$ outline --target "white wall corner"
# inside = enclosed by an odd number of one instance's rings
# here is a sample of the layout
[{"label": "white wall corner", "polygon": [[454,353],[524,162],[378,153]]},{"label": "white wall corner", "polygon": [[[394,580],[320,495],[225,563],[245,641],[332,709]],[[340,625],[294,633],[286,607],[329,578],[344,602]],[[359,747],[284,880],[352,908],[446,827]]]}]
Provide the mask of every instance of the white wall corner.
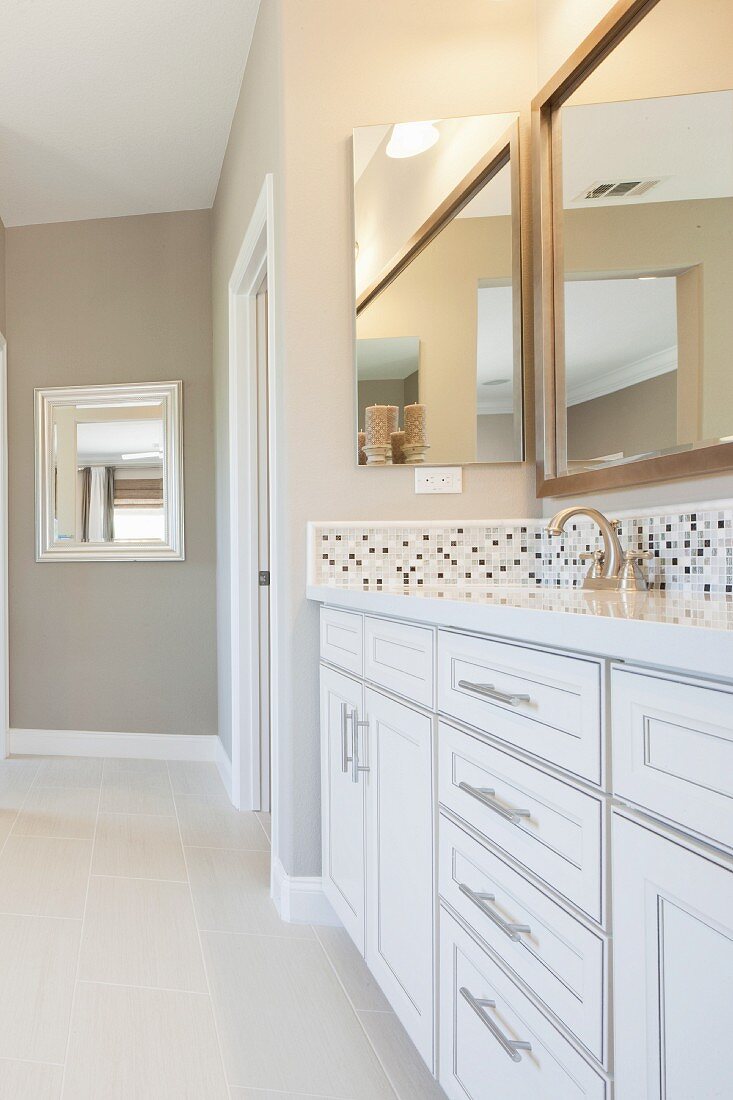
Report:
[{"label": "white wall corner", "polygon": [[280,918],[288,923],[302,923],[337,926],[342,925],[324,894],[321,877],[299,877],[289,876],[278,859],[273,859],[271,883],[271,894]]}]

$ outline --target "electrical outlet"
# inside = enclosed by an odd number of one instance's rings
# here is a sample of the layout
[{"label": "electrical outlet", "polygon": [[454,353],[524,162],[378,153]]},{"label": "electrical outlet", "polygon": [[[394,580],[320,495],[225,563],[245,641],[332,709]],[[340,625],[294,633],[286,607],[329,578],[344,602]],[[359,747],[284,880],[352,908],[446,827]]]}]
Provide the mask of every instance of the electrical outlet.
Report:
[{"label": "electrical outlet", "polygon": [[451,494],[462,493],[462,467],[428,467],[415,469],[415,494]]}]

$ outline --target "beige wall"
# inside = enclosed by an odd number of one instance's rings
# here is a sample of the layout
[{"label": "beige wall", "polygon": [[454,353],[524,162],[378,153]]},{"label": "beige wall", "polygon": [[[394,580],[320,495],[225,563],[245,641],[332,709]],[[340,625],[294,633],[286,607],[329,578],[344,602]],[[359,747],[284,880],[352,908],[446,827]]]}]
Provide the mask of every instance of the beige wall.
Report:
[{"label": "beige wall", "polygon": [[477,419],[477,461],[488,462],[505,462],[507,455],[512,453],[516,444],[514,415],[510,413],[499,413],[497,414],[478,414]]},{"label": "beige wall", "polygon": [[[211,363],[210,214],[201,211],[12,228],[6,232],[9,437],[10,722],[12,727],[187,734],[216,734],[215,597]],[[39,387],[151,381],[183,379],[186,560],[180,563],[36,563],[34,559],[34,462],[33,389]]]},{"label": "beige wall", "polygon": [[420,401],[426,404],[430,462],[441,464],[475,463],[477,451],[477,317],[479,280],[512,277],[511,216],[454,219],[388,288],[364,309],[357,319],[357,338],[418,336],[420,340]]},{"label": "beige wall", "polygon": [[6,231],[2,220],[0,220],[0,332],[5,336],[6,328]]},{"label": "beige wall", "polygon": [[575,461],[623,452],[627,457],[674,447],[677,440],[677,373],[672,371],[600,397],[571,406],[568,411],[568,453]]},{"label": "beige wall", "polygon": [[[281,187],[280,150],[282,136],[279,28],[281,0],[261,0],[257,22],[222,169],[212,213],[213,372],[216,436],[217,613],[217,646],[219,729],[223,744],[231,750],[230,599],[228,428],[228,282],[267,172],[274,174],[276,203],[279,209]],[[278,248],[282,220],[278,217],[276,225]],[[270,278],[279,281],[278,271],[270,274]],[[278,398],[277,381],[272,396]]]},{"label": "beige wall", "polygon": [[[351,141],[353,127],[387,120],[522,111],[522,140],[528,142],[528,107],[534,88],[533,0],[487,5],[484,0],[463,0],[460,22],[442,0],[422,0],[417,18],[414,3],[380,0],[358,5],[337,0],[263,0],[213,211],[214,363],[216,393],[220,707],[221,736],[228,738],[229,609],[227,499],[226,285],[266,171],[275,173],[280,330],[275,334],[278,358],[273,396],[280,442],[277,489],[280,538],[273,559],[279,611],[280,742],[279,769],[280,790],[279,855],[288,873],[317,874],[320,866],[317,662],[317,609],[305,600],[305,541],[307,520],[322,518],[521,516],[535,511],[533,468],[517,464],[466,470],[463,496],[439,498],[414,496],[412,469],[367,470],[356,468],[354,452],[353,305],[354,300]],[[524,203],[528,202],[529,161],[524,174]]]}]

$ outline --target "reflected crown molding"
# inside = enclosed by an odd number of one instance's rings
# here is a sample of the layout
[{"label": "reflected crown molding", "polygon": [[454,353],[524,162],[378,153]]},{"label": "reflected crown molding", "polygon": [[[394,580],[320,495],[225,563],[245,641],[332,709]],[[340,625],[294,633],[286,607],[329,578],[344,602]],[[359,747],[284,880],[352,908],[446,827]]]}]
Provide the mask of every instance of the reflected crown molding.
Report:
[{"label": "reflected crown molding", "polygon": [[626,364],[606,370],[603,374],[579,381],[567,387],[567,406],[573,406],[617,391],[676,370],[678,365],[677,347],[673,346]]}]

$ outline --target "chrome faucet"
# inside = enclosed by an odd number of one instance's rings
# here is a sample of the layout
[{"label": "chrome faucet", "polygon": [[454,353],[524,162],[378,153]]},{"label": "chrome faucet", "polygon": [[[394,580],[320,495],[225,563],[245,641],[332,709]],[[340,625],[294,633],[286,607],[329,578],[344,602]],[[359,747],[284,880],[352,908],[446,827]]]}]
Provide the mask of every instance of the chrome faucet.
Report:
[{"label": "chrome faucet", "polygon": [[568,520],[577,515],[584,515],[595,521],[599,528],[603,539],[603,549],[579,554],[581,560],[590,560],[591,564],[583,583],[583,588],[600,590],[643,591],[649,587],[641,562],[654,556],[651,551],[629,549],[624,552],[617,534],[619,520],[609,520],[596,508],[573,506],[562,510],[555,515],[547,527],[549,534],[563,534]]}]

